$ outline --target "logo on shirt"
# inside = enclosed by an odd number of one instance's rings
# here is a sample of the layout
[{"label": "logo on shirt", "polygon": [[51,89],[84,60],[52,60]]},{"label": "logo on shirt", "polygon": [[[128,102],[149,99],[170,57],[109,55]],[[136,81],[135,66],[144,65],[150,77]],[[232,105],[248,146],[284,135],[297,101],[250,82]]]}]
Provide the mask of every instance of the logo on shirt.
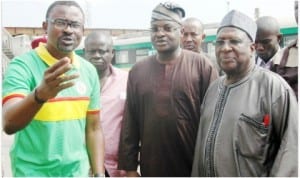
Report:
[{"label": "logo on shirt", "polygon": [[87,89],[86,85],[81,81],[77,81],[75,85],[76,90],[79,94],[84,95],[86,93]]}]

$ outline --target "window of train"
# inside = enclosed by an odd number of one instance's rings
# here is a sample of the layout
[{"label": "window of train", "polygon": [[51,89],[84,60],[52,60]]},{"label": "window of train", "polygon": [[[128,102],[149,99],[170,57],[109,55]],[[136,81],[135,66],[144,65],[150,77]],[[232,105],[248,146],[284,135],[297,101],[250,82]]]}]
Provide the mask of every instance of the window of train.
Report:
[{"label": "window of train", "polygon": [[116,54],[115,60],[116,64],[124,64],[129,63],[128,52],[129,51],[125,50],[123,51],[117,51]]},{"label": "window of train", "polygon": [[149,55],[149,49],[137,49],[136,52],[136,62],[140,61],[141,60]]},{"label": "window of train", "polygon": [[298,37],[296,36],[298,35],[286,35],[288,36],[284,36],[282,42],[283,40],[283,46],[285,46],[289,44]]},{"label": "window of train", "polygon": [[137,50],[133,49],[130,49],[128,50],[129,54],[128,52],[129,59],[128,63],[130,64],[134,64],[136,61],[136,52],[135,51]]},{"label": "window of train", "polygon": [[215,56],[215,46],[213,42],[209,42],[205,44],[207,44],[207,51],[206,51],[209,55],[210,56]]}]

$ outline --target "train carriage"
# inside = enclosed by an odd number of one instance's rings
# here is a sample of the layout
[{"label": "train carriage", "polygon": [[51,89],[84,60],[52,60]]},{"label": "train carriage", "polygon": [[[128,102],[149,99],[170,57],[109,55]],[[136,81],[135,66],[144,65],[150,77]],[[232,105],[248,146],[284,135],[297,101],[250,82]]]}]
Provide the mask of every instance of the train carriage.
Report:
[{"label": "train carriage", "polygon": [[[133,64],[147,56],[154,54],[155,50],[151,43],[150,34],[138,37],[120,38],[114,39],[114,44],[115,56],[113,60],[114,65],[120,68],[130,69]],[[205,40],[202,44],[202,49],[211,56],[215,56],[215,49],[214,42],[216,38],[216,33],[217,29],[215,28],[205,30],[206,36]],[[282,28],[280,30],[283,35],[283,39],[280,44],[282,48],[288,44],[298,36],[298,26],[294,26],[282,25]],[[82,56],[83,54],[83,49],[79,49],[75,51]]]}]

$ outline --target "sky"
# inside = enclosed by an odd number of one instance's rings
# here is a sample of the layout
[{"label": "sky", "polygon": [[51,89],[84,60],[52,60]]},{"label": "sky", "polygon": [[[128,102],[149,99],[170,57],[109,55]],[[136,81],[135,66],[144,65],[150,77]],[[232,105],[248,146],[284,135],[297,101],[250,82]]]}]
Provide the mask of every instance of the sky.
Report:
[{"label": "sky", "polygon": [[[125,29],[148,29],[150,25],[151,10],[159,3],[166,0],[77,0],[81,5],[85,12],[87,18],[86,27],[91,28]],[[186,17],[197,17],[204,23],[218,23],[227,12],[232,9],[236,9],[242,11],[254,19],[254,8],[260,8],[260,16],[268,15],[277,18],[280,22],[285,20],[285,23],[296,25],[293,10],[294,0],[172,0],[176,3],[183,7],[186,13]],[[48,7],[53,1],[51,0],[1,0],[1,8],[2,27],[42,27],[42,22],[45,18],[45,14]]]}]

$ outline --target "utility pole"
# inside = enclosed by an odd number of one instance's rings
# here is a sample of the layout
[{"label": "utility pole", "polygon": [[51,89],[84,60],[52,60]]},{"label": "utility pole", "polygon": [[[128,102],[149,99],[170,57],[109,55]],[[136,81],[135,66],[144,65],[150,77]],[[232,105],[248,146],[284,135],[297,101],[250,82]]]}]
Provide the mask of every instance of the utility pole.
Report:
[{"label": "utility pole", "polygon": [[228,0],[226,0],[227,10],[228,13],[230,10],[230,1]]},{"label": "utility pole", "polygon": [[260,16],[260,10],[257,6],[254,10],[254,17],[256,21]]}]

